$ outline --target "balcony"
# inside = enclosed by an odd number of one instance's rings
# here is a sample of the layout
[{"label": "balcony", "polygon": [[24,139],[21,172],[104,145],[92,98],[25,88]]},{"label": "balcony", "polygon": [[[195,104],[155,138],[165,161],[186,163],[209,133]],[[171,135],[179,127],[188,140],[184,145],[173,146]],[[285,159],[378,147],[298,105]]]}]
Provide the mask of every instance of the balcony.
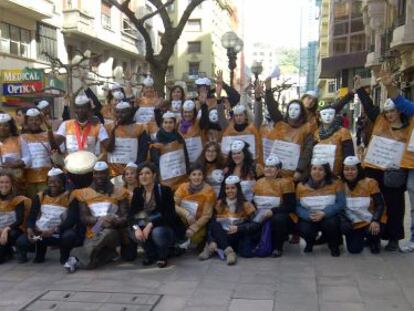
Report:
[{"label": "balcony", "polygon": [[71,34],[84,36],[91,37],[96,37],[96,32],[93,25],[94,21],[94,18],[86,13],[81,11],[77,9],[70,9],[62,11],[64,15],[63,30],[64,34]]},{"label": "balcony", "polygon": [[411,24],[405,24],[394,29],[393,33],[393,37],[390,46],[394,49],[403,48],[411,45],[411,49],[414,44],[414,25],[410,23]]},{"label": "balcony", "polygon": [[367,54],[365,66],[367,68],[372,68],[377,66],[381,66],[381,61],[379,56],[378,53],[374,52],[371,52]]},{"label": "balcony", "polygon": [[22,15],[31,19],[42,20],[48,18],[52,18],[54,10],[53,0],[29,0],[31,1],[23,0],[0,0],[0,9],[6,9],[15,13],[19,15]]}]

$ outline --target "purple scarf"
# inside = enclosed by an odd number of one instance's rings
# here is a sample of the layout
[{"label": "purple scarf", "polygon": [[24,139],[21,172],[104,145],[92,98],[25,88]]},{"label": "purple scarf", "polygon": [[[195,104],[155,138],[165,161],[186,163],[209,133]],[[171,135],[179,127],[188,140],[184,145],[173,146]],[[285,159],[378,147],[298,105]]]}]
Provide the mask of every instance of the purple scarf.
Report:
[{"label": "purple scarf", "polygon": [[184,134],[186,134],[191,126],[193,125],[193,120],[189,121],[182,119],[180,123],[180,132]]}]

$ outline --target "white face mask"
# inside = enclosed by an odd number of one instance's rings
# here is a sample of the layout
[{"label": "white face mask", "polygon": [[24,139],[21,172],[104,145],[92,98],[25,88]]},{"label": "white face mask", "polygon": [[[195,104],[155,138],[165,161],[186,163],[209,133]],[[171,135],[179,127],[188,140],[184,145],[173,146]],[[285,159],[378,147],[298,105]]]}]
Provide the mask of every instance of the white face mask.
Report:
[{"label": "white face mask", "polygon": [[218,113],[216,109],[214,109],[209,111],[209,121],[212,123],[217,123],[218,121]]},{"label": "white face mask", "polygon": [[320,115],[323,123],[326,124],[330,124],[334,121],[336,112],[335,109],[331,108],[327,108],[329,109],[325,109],[321,111],[320,110]]},{"label": "white face mask", "polygon": [[298,119],[300,115],[301,109],[300,105],[296,103],[291,103],[293,104],[289,105],[288,114],[289,118],[294,120]]},{"label": "white face mask", "polygon": [[181,110],[182,105],[182,101],[180,100],[172,100],[171,103],[171,108],[172,110],[177,112]]}]

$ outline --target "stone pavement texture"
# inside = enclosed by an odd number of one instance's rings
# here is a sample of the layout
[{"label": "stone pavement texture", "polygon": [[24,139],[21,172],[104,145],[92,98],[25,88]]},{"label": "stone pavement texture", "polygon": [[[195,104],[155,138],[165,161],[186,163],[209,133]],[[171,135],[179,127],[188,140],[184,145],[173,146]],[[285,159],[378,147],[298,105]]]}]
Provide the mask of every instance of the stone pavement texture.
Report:
[{"label": "stone pavement texture", "polygon": [[[190,254],[171,260],[171,266],[165,269],[142,267],[140,261],[133,263],[115,263],[93,271],[79,271],[73,274],[66,274],[58,263],[56,251],[48,252],[49,260],[42,264],[29,264],[22,265],[12,262],[0,266],[0,310],[74,310],[79,311],[86,310],[127,311],[132,310],[179,311],[246,311],[414,311],[414,254],[388,253],[383,252],[379,255],[371,255],[367,249],[360,255],[343,254],[340,258],[331,258],[326,246],[316,247],[313,254],[302,254],[303,245],[287,245],[283,258],[247,259],[239,259],[237,265],[230,267],[216,258],[203,262],[198,261],[196,257]],[[35,303],[30,303],[41,296]]]}]

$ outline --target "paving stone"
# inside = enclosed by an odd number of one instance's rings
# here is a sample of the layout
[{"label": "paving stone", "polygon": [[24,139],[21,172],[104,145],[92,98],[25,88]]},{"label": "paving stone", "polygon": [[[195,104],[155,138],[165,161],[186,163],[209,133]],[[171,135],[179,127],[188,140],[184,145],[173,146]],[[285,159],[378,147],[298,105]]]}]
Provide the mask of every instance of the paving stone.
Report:
[{"label": "paving stone", "polygon": [[[320,306],[320,311],[366,311],[364,304],[358,303],[348,303],[344,302],[338,303],[322,302]],[[382,309],[382,310],[386,311],[390,311],[388,310]]]},{"label": "paving stone", "polygon": [[241,284],[237,286],[236,286],[234,290],[234,292],[232,296],[234,298],[257,299],[269,299],[273,300],[275,295],[275,288],[276,287],[267,285],[259,284]]},{"label": "paving stone", "polygon": [[326,302],[361,302],[361,297],[359,293],[357,288],[349,286],[322,286],[319,288],[321,295],[321,301]]},{"label": "paving stone", "polygon": [[253,311],[251,310],[260,311],[272,311],[273,309],[273,300],[259,300],[237,299],[233,299],[231,302],[230,306],[229,311]]},{"label": "paving stone", "polygon": [[191,296],[197,287],[199,283],[198,281],[176,281],[174,282],[167,282],[160,287],[159,290],[160,293],[169,295],[186,296]]},{"label": "paving stone", "polygon": [[179,311],[183,310],[187,303],[187,298],[173,296],[169,296],[167,297],[163,297],[161,300],[153,310],[156,311]]},{"label": "paving stone", "polygon": [[390,297],[402,297],[403,294],[399,285],[396,281],[392,280],[381,280],[375,281],[362,279],[358,281],[359,285],[360,292],[362,297],[373,298],[377,298],[384,299]]},{"label": "paving stone", "polygon": [[390,311],[412,311],[414,310],[412,306],[406,301],[406,299],[399,298],[397,299],[370,299],[365,301],[365,310],[368,311],[379,311],[383,310]]}]

